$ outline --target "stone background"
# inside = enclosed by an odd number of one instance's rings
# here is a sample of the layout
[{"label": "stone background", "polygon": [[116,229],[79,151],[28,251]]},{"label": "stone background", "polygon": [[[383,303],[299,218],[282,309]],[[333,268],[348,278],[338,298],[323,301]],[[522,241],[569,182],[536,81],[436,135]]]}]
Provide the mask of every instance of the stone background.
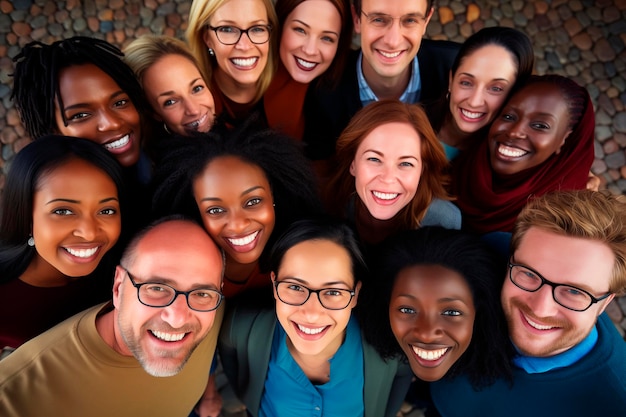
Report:
[{"label": "stone background", "polygon": [[[464,1],[436,0],[436,12],[428,27],[427,36],[434,39],[449,39],[461,42],[470,35],[484,26],[509,26],[524,30],[533,40],[536,58],[536,70],[537,74],[554,73],[569,76],[588,89],[596,109],[596,157],[592,170],[601,178],[602,186],[617,194],[626,194],[626,0],[554,0],[532,1],[514,0],[506,1],[488,0]],[[191,1],[187,0],[76,0],[58,1],[36,0],[0,0],[0,191],[3,187],[7,169],[13,155],[29,142],[10,99],[13,67],[12,59],[27,42],[37,40],[47,43],[75,35],[95,36],[122,47],[144,33],[166,34],[182,38]],[[612,302],[607,310],[623,334],[626,327],[626,296]]]},{"label": "stone background", "polygon": [[[533,41],[536,57],[535,69],[538,74],[555,73],[569,76],[588,89],[596,107],[596,158],[592,169],[601,179],[603,187],[616,194],[626,194],[626,0],[555,0],[533,1],[514,0],[506,1],[489,0],[463,1],[436,0],[436,12],[428,27],[427,36],[434,39],[450,39],[461,42],[471,34],[485,26],[511,26],[525,31]],[[30,140],[26,135],[10,99],[13,64],[11,58],[17,54],[22,46],[33,39],[46,43],[74,35],[96,36],[122,47],[135,38],[145,33],[167,34],[183,38],[191,0],[76,0],[58,1],[36,0],[0,0],[0,191],[12,156]]]}]

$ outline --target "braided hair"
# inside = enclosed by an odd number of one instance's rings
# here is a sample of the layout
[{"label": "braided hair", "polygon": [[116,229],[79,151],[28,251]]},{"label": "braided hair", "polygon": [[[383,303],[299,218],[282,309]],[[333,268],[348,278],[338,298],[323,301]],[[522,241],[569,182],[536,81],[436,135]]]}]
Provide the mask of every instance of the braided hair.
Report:
[{"label": "braided hair", "polygon": [[[29,135],[34,139],[58,132],[55,116],[55,104],[62,110],[63,106],[59,85],[60,74],[63,69],[76,65],[93,64],[99,68],[115,81],[122,90],[128,94],[140,116],[147,114],[148,107],[141,87],[132,71],[122,60],[123,54],[117,47],[103,40],[81,36],[74,36],[48,45],[38,41],[29,42],[15,58],[14,85],[11,98]],[[67,125],[65,115],[61,112],[63,123]]]}]

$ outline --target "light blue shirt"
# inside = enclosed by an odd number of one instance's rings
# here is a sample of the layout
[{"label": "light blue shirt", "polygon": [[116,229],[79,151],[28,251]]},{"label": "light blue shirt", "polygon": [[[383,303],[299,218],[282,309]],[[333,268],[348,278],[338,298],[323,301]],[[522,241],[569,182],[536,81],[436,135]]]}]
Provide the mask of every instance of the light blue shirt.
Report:
[{"label": "light blue shirt", "polygon": [[[410,104],[416,103],[420,100],[421,84],[421,80],[418,59],[416,55],[412,62],[411,71],[411,76],[407,87],[399,99],[402,102]],[[363,74],[362,65],[363,55],[361,51],[358,58],[356,71],[359,88],[360,101],[364,107],[379,99],[371,89]]]},{"label": "light blue shirt", "polygon": [[307,416],[308,417],[342,417],[349,416],[362,417],[364,413],[364,402],[363,393],[364,383],[363,350],[359,327],[355,318],[351,317],[346,330],[345,340],[336,353],[330,360],[330,381],[321,385],[313,385],[293,358],[287,347],[286,334],[281,325],[277,325],[274,332],[269,366],[259,413],[260,417]]}]

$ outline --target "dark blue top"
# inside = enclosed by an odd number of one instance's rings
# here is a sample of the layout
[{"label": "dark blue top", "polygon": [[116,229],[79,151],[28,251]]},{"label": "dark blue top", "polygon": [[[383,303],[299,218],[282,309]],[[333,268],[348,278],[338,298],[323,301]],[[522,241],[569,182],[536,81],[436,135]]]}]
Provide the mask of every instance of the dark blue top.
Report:
[{"label": "dark blue top", "polygon": [[473,389],[466,378],[461,377],[451,380],[442,380],[431,384],[431,392],[433,400],[442,417],[461,416],[465,417],[502,416],[512,417],[551,416],[585,417],[594,416],[626,416],[626,343],[620,336],[607,314],[603,313],[597,321],[598,340],[590,352],[572,365],[540,373],[528,373],[520,368],[514,367],[512,387],[506,381],[498,381],[494,384],[479,391]]}]

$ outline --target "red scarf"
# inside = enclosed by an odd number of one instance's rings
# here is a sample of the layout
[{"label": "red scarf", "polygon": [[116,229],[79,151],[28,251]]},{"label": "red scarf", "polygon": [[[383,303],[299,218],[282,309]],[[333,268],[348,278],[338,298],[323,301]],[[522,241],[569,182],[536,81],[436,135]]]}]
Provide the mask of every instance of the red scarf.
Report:
[{"label": "red scarf", "polygon": [[456,202],[462,212],[464,228],[482,234],[495,231],[512,232],[517,216],[530,197],[539,196],[552,191],[582,189],[586,188],[589,171],[594,159],[594,141],[595,119],[592,102],[587,94],[587,102],[583,116],[563,145],[559,154],[554,154],[541,164],[512,175],[498,175],[491,169],[488,141],[484,140],[473,149],[469,150],[455,161],[454,178],[454,192],[458,198]]}]

